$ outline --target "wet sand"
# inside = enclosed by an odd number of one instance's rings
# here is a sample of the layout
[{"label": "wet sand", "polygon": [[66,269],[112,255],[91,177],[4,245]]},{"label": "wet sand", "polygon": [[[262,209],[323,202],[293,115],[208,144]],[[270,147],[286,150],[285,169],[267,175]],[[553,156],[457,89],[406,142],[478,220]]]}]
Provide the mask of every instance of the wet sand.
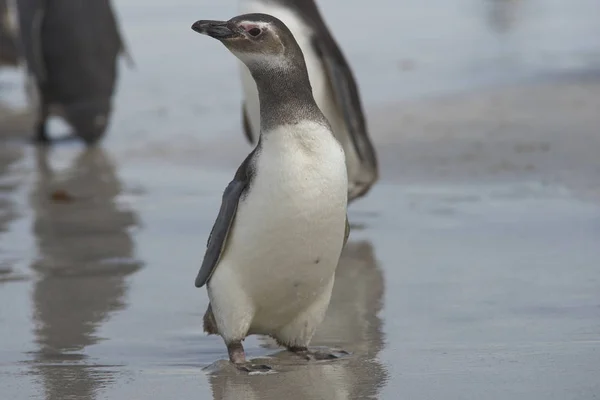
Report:
[{"label": "wet sand", "polygon": [[[178,27],[187,23],[194,6],[183,1],[176,13],[159,4],[127,3],[120,8],[139,71],[123,70],[115,117],[108,138],[99,149],[84,152],[78,143],[63,143],[47,151],[26,144],[28,116],[19,105],[19,79],[7,71],[0,75],[0,233],[0,386],[2,399],[305,399],[592,399],[600,395],[600,222],[600,75],[593,62],[583,68],[572,60],[591,59],[584,43],[591,2],[579,1],[579,13],[566,14],[556,1],[547,6],[579,30],[549,50],[566,72],[534,67],[522,76],[504,65],[502,80],[492,67],[477,75],[467,66],[485,50],[428,66],[417,59],[412,79],[394,65],[396,78],[387,93],[378,84],[383,67],[364,57],[367,45],[357,31],[348,47],[363,83],[372,134],[381,158],[382,179],[369,196],[351,206],[349,215],[353,230],[337,271],[332,303],[312,343],[316,346],[342,347],[353,354],[339,361],[310,364],[294,359],[263,338],[251,337],[244,343],[251,358],[275,365],[276,375],[252,376],[235,373],[224,361],[227,355],[220,339],[203,335],[200,322],[207,303],[206,292],[192,286],[218,206],[221,193],[248,149],[239,126],[239,98],[220,94],[239,92],[225,50]],[[177,56],[158,64],[159,57],[144,42],[159,20],[164,32],[153,45],[179,43],[164,50]],[[470,4],[465,15],[446,14],[449,24],[461,22],[463,34],[476,14],[493,28],[487,13]],[[517,2],[530,13],[515,12],[523,28],[503,31],[529,38],[534,29],[525,22],[539,2]],[[192,44],[199,55],[216,54],[214,62],[181,63]],[[199,69],[213,78],[193,88],[189,83]],[[350,35],[353,30],[341,17],[331,17],[333,25]],[[428,82],[439,79],[438,93],[407,81]],[[231,6],[213,6],[207,14],[233,13]],[[422,48],[422,59],[432,61],[437,49]],[[346,9],[346,19],[357,18],[357,4]],[[421,11],[415,3],[406,12],[415,18]],[[51,196],[62,189],[70,196]],[[323,7],[333,11],[338,1]]]}]

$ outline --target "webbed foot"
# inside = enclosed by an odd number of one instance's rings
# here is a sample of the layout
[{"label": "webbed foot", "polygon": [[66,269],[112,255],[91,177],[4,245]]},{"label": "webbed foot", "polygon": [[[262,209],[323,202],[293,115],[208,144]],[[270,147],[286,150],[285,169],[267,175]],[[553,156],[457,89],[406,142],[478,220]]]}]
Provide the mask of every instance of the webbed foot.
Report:
[{"label": "webbed foot", "polygon": [[243,372],[245,372],[252,375],[253,374],[262,374],[269,373],[273,371],[273,368],[268,365],[264,364],[263,364],[242,363],[244,364],[235,364],[235,367],[239,370]]},{"label": "webbed foot", "polygon": [[324,351],[319,350],[311,351],[304,347],[291,347],[287,349],[300,357],[301,357],[308,361],[312,361],[333,360],[341,358],[350,355],[350,353],[342,349],[338,350],[334,350]]}]

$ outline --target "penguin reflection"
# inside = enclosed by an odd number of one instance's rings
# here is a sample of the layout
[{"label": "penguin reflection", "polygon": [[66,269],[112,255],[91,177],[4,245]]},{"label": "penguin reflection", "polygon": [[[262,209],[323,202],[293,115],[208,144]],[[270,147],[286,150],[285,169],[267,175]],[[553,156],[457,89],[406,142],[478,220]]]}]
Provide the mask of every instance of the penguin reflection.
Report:
[{"label": "penguin reflection", "polygon": [[[284,399],[288,400],[321,399],[359,399],[375,397],[387,381],[387,373],[376,357],[384,346],[382,322],[378,315],[383,303],[384,285],[383,275],[375,260],[372,245],[368,242],[349,242],[342,254],[336,273],[335,283],[331,300],[325,319],[315,333],[310,346],[328,346],[341,347],[353,352],[352,356],[344,360],[303,365],[303,360],[290,369],[282,364],[279,369],[274,362],[275,369],[285,371],[277,374],[257,376],[229,373],[225,370],[211,374],[210,379],[214,400],[253,399]],[[277,348],[270,338],[262,338],[265,347]],[[284,351],[280,357],[287,357]]]},{"label": "penguin reflection", "polygon": [[[113,166],[102,150],[98,148],[88,150],[80,154],[69,170],[55,175],[48,164],[48,150],[41,148],[37,152],[39,176],[30,200],[35,217],[33,229],[38,245],[38,257],[32,266],[40,276],[34,287],[33,298],[36,340],[39,346],[36,356],[36,370],[42,377],[48,399],[78,398],[91,400],[110,376],[106,371],[97,371],[81,362],[87,357],[83,353],[86,346],[96,343],[100,339],[95,335],[99,326],[109,318],[110,314],[125,307],[124,299],[127,288],[126,276],[138,270],[140,265],[133,258],[133,241],[128,231],[136,222],[134,211],[119,209],[114,200],[122,190]],[[64,190],[73,198],[60,204],[50,195],[57,189]],[[68,362],[69,366],[57,367],[49,364]]]},{"label": "penguin reflection", "polygon": [[[9,229],[9,225],[17,218],[16,206],[14,200],[10,198],[20,184],[16,181],[10,180],[11,171],[10,170],[13,165],[20,161],[23,155],[22,149],[12,146],[8,146],[4,143],[0,142],[0,282],[12,280],[21,278],[14,273],[11,264],[11,256],[10,249],[6,247],[2,240],[2,235]],[[0,131],[2,126],[0,124]],[[0,112],[4,111],[0,109]]]}]

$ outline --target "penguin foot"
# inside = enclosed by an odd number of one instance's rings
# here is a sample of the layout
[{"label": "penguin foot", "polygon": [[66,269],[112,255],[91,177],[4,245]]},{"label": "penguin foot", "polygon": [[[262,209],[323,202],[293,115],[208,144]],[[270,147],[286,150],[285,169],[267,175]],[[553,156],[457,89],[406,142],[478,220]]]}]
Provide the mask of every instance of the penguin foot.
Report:
[{"label": "penguin foot", "polygon": [[235,364],[235,367],[239,370],[246,373],[251,374],[249,375],[272,373],[274,369],[270,366],[265,364],[260,364],[245,363],[241,364]]},{"label": "penguin foot", "polygon": [[333,360],[341,358],[345,356],[350,355],[350,353],[342,349],[333,351],[322,351],[318,350],[314,351],[311,351],[304,347],[291,347],[287,349],[292,352],[298,356],[303,358],[308,361],[312,361]]},{"label": "penguin foot", "polygon": [[34,143],[39,144],[50,144],[50,139],[48,135],[46,123],[48,115],[48,109],[46,105],[42,103],[35,125],[35,134],[33,139]]},{"label": "penguin foot", "polygon": [[246,364],[245,352],[241,341],[233,341],[227,344],[227,348],[229,356],[230,361],[235,365],[241,365]]},{"label": "penguin foot", "polygon": [[36,132],[32,140],[35,144],[39,144],[46,145],[50,143],[50,140],[48,136],[44,125],[43,125],[36,127]]},{"label": "penguin foot", "polygon": [[273,372],[273,368],[267,365],[263,364],[254,364],[246,361],[245,354],[241,341],[234,341],[227,344],[230,361],[237,369],[243,372],[247,373],[251,375],[259,374],[263,374]]}]

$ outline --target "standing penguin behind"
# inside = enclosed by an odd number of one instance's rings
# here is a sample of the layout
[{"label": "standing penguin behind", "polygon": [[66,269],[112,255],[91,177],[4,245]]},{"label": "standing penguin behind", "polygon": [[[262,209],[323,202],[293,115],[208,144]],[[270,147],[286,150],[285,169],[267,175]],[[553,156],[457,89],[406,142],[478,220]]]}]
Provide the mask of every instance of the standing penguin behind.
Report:
[{"label": "standing penguin behind", "polygon": [[[283,21],[293,34],[303,52],[313,90],[313,95],[317,104],[331,125],[334,134],[344,148],[348,170],[349,186],[348,198],[352,201],[365,195],[378,179],[378,166],[374,148],[370,141],[357,85],[347,61],[327,27],[314,1],[310,0],[240,0],[241,13],[266,13],[274,16]],[[257,88],[248,69],[242,66],[242,81],[245,98],[242,108],[244,129],[247,137],[252,144],[256,142],[260,124],[260,111]]]},{"label": "standing penguin behind", "polygon": [[53,114],[63,117],[77,135],[88,145],[93,145],[103,136],[108,126],[112,109],[112,98],[117,78],[117,58],[124,49],[124,44],[119,31],[117,21],[109,0],[16,0],[21,41],[29,75],[28,90],[29,97],[36,107],[35,141],[44,143],[49,142],[46,126],[47,118]]},{"label": "standing penguin behind", "polygon": [[228,349],[230,361],[243,369],[249,370],[241,341],[250,334],[269,335],[290,351],[309,359],[334,358],[333,353],[308,351],[308,346],[316,328],[322,321],[330,301],[337,264],[349,233],[347,214],[347,173],[343,148],[333,135],[328,122],[314,100],[302,52],[289,29],[279,20],[267,14],[246,14],[224,21],[198,21],[191,26],[193,30],[219,40],[248,67],[257,85],[261,107],[260,116],[260,137],[255,148],[242,163],[224,192],[221,207],[209,237],[203,262],[195,282],[196,287],[207,286],[210,303],[204,317],[204,331],[222,336]]},{"label": "standing penguin behind", "polygon": [[16,40],[16,32],[11,22],[7,0],[0,0],[0,66],[6,65],[9,66],[14,67],[18,66],[19,61]]}]

